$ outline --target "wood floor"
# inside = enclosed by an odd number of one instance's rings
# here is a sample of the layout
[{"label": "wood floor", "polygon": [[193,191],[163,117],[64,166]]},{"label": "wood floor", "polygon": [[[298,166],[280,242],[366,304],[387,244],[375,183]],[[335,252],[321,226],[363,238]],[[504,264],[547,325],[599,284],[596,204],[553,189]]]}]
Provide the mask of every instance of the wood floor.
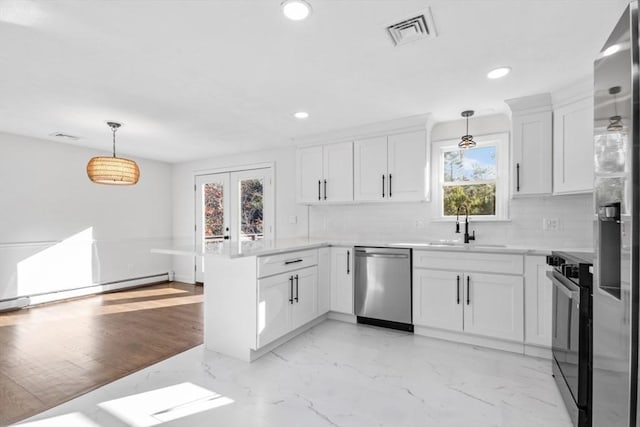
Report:
[{"label": "wood floor", "polygon": [[203,303],[202,286],[170,283],[87,297],[0,314],[0,426],[24,419],[145,367],[203,343]]}]

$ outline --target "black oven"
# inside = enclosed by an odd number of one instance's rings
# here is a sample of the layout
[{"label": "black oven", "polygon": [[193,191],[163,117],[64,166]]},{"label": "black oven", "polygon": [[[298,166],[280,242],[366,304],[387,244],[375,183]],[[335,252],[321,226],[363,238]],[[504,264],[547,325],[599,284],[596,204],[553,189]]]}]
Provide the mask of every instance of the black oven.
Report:
[{"label": "black oven", "polygon": [[592,275],[593,254],[588,253],[554,252],[547,259],[547,264],[554,268],[546,274],[552,282],[552,332],[553,374],[574,424],[580,427],[591,427],[592,375]]}]

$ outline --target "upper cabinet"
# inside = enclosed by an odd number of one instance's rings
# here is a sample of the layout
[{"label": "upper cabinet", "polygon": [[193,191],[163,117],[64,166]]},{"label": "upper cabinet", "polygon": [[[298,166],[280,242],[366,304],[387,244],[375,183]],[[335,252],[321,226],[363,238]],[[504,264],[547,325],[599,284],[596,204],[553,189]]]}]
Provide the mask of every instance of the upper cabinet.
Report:
[{"label": "upper cabinet", "polygon": [[594,169],[593,130],[594,131],[593,97],[589,97],[555,108],[553,132],[554,139],[553,156],[553,194],[573,194],[589,192],[593,191]]},{"label": "upper cabinet", "polygon": [[354,201],[421,201],[426,199],[427,157],[427,147],[426,134],[424,130],[406,133],[356,140],[354,144]]},{"label": "upper cabinet", "polygon": [[298,148],[297,153],[297,202],[302,203],[315,204],[331,202],[345,202],[353,200],[353,142],[348,142]]},{"label": "upper cabinet", "polygon": [[512,135],[513,151],[511,169],[512,173],[511,191],[512,197],[547,195],[552,193],[552,142],[553,135],[551,98],[550,94],[541,94],[521,98],[506,100],[512,111]]}]

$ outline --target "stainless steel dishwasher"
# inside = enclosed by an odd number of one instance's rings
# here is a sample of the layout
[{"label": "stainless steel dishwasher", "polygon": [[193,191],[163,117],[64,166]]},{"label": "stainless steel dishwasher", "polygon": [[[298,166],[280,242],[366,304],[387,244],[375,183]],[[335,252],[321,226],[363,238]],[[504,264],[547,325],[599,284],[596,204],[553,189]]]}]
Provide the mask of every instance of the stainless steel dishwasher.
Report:
[{"label": "stainless steel dishwasher", "polygon": [[412,316],[411,249],[401,248],[355,247],[355,313],[359,322],[409,331],[413,331]]}]

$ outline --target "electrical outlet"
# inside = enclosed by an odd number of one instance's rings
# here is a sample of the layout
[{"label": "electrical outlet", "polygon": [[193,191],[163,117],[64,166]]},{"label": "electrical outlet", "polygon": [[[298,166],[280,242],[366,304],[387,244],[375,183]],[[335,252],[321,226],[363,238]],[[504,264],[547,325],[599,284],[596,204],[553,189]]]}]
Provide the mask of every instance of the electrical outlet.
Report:
[{"label": "electrical outlet", "polygon": [[289,224],[297,224],[297,216],[289,216],[288,220]]},{"label": "electrical outlet", "polygon": [[425,227],[425,222],[422,220],[416,220],[415,223],[415,228],[418,229],[424,229]]},{"label": "electrical outlet", "polygon": [[546,231],[557,231],[559,228],[559,219],[557,218],[543,218],[543,230]]}]

